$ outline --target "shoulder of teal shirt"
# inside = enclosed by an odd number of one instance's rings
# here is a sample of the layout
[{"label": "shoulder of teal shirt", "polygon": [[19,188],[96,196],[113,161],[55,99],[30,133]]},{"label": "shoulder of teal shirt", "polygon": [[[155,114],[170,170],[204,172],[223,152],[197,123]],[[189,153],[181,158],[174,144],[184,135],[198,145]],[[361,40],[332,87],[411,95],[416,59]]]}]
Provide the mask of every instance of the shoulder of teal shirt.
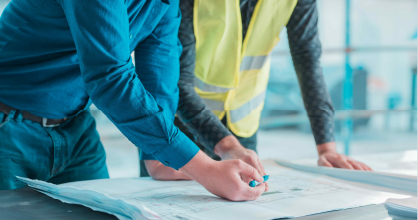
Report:
[{"label": "shoulder of teal shirt", "polygon": [[[75,0],[62,0],[62,4],[68,20],[77,48],[82,75],[86,89],[94,104],[103,111],[131,142],[166,165],[178,170],[193,158],[200,149],[173,124],[173,120],[178,99],[176,88],[179,74],[178,61],[181,51],[181,46],[178,41],[177,32],[180,21],[179,0],[164,0],[146,1],[142,9],[147,9],[148,16],[154,12],[153,19],[160,19],[158,23],[148,36],[138,43],[135,50],[137,56],[142,59],[137,59],[136,68],[131,64],[129,44],[133,38],[127,15],[121,12],[127,10],[123,1],[93,0],[80,2]],[[151,76],[157,76],[161,83],[152,84],[149,80]],[[119,105],[114,105],[116,100]],[[135,68],[137,73],[135,78]]]}]

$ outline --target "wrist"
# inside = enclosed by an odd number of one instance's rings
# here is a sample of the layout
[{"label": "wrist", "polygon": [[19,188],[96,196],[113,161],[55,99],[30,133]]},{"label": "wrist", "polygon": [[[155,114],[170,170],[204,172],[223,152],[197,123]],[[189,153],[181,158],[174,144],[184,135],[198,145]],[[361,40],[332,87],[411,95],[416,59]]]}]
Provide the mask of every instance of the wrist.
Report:
[{"label": "wrist", "polygon": [[216,154],[222,158],[226,154],[230,151],[232,150],[239,149],[245,149],[241,145],[237,138],[232,135],[229,135],[224,138],[215,145],[214,152]]},{"label": "wrist", "polygon": [[321,155],[325,153],[330,152],[337,153],[336,144],[335,142],[328,142],[326,143],[325,143],[317,145],[318,156],[319,155]]},{"label": "wrist", "polygon": [[200,150],[188,163],[181,168],[179,170],[185,174],[198,182],[200,182],[201,176],[206,174],[208,169],[211,170],[214,165],[215,161],[209,157],[204,153]]},{"label": "wrist", "polygon": [[191,178],[187,176],[187,175],[170,167],[164,166],[161,162],[154,160],[145,160],[144,162],[147,170],[149,174],[153,179],[158,180],[182,180],[186,179],[187,180]]}]

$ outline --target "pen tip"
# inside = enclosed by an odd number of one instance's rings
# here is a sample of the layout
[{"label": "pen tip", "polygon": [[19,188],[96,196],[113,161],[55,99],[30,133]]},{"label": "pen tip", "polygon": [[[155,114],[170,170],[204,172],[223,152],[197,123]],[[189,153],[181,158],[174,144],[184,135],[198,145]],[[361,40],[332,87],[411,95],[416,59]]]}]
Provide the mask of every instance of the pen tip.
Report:
[{"label": "pen tip", "polygon": [[269,179],[269,175],[265,175],[264,177],[263,175],[264,181],[267,181]]}]

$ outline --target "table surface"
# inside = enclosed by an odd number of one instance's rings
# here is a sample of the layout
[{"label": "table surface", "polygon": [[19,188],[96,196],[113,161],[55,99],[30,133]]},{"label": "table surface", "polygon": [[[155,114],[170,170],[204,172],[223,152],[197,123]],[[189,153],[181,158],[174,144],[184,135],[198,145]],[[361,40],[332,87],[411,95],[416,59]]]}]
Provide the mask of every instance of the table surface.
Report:
[{"label": "table surface", "polygon": [[28,219],[37,220],[45,219],[54,220],[63,219],[61,220],[74,219],[86,219],[93,220],[98,219],[102,220],[113,219],[111,220],[117,219],[115,216],[100,212],[94,211],[84,206],[71,204],[67,204],[36,191],[29,187],[24,187],[24,188],[13,190],[0,190],[0,219],[5,219],[24,220]]},{"label": "table surface", "polygon": [[[28,187],[14,190],[0,190],[0,213],[1,219],[12,219],[16,220],[25,219],[49,219],[53,220],[58,219],[62,220],[71,219],[117,219],[115,216],[100,212],[94,211],[81,205],[67,204],[49,197]],[[383,204],[372,205],[350,209],[330,212],[297,218],[301,220],[333,219],[338,220],[346,219],[361,220],[385,220],[396,219],[389,216]],[[376,158],[375,154],[372,158]]]},{"label": "table surface", "polygon": [[[58,220],[77,219],[86,219],[93,220],[97,219],[104,220],[118,219],[115,216],[100,212],[94,211],[86,207],[80,205],[68,204],[61,202],[34,190],[28,187],[14,190],[6,190],[0,191],[0,213],[1,219],[7,219],[22,220],[31,219],[35,220],[40,219]],[[296,219],[305,220],[330,219],[351,219],[355,220],[392,219],[388,214],[382,203],[381,205],[373,205],[350,209],[319,214],[298,218]]]}]

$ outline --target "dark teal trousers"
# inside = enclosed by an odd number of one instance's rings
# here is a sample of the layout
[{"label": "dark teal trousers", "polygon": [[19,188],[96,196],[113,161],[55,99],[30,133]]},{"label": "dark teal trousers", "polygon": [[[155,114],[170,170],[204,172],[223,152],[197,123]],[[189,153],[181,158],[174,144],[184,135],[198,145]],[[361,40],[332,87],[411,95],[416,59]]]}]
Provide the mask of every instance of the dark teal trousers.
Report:
[{"label": "dark teal trousers", "polygon": [[40,124],[23,118],[19,111],[12,111],[8,116],[0,112],[0,189],[13,189],[25,186],[25,184],[19,181],[15,176],[19,176],[46,181],[57,184],[68,182],[85,180],[109,178],[107,167],[105,162],[106,158],[105,152],[96,129],[95,121],[89,111],[83,111],[57,127],[49,128],[45,128]]}]

